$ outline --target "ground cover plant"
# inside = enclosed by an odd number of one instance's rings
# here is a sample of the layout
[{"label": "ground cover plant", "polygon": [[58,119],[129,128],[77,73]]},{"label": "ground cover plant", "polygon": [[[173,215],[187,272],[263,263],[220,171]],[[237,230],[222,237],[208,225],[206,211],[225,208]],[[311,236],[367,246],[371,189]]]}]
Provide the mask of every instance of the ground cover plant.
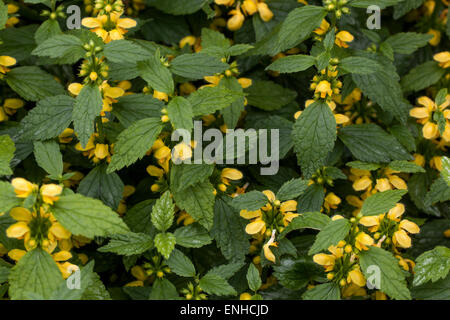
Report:
[{"label": "ground cover plant", "polygon": [[450,299],[450,158],[450,23],[447,0],[171,0],[0,0],[0,296],[4,299],[175,299],[198,300],[215,299],[246,300],[299,299],[308,300],[367,299]]}]

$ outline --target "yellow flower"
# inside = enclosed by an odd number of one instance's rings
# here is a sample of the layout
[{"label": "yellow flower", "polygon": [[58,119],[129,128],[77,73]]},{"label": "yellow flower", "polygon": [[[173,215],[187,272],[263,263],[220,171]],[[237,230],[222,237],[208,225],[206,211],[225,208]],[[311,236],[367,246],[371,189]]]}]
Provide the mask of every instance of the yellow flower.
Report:
[{"label": "yellow flower", "polygon": [[267,4],[263,2],[258,2],[257,7],[260,17],[264,22],[266,22],[270,21],[273,17],[273,13],[269,8]]},{"label": "yellow flower", "polygon": [[109,146],[106,144],[96,144],[95,149],[95,157],[96,157],[101,160],[109,156],[110,156],[109,150]]},{"label": "yellow flower", "polygon": [[22,178],[16,178],[12,179],[11,183],[18,198],[26,198],[30,195],[35,191],[37,190],[38,186]]},{"label": "yellow flower", "polygon": [[275,263],[275,256],[271,250],[270,249],[271,246],[277,247],[277,243],[275,241],[274,243],[275,239],[276,229],[272,230],[272,234],[271,237],[267,243],[263,245],[263,249],[266,259],[274,263]]},{"label": "yellow flower", "polygon": [[390,209],[388,212],[387,216],[390,220],[397,221],[397,222],[401,220],[399,219],[403,214],[405,211],[405,206],[401,203],[397,203],[394,208]]},{"label": "yellow flower", "polygon": [[348,273],[347,279],[347,283],[353,283],[357,285],[358,286],[362,287],[366,284],[366,280],[364,276],[360,270],[358,266],[357,268],[355,268]]},{"label": "yellow flower", "polygon": [[329,213],[330,209],[336,209],[341,202],[341,199],[332,192],[328,193],[324,200],[325,201],[324,206]]},{"label": "yellow flower", "polygon": [[69,143],[73,140],[74,130],[70,128],[66,128],[58,137],[60,143],[65,144],[65,143]]},{"label": "yellow flower", "polygon": [[95,18],[90,17],[82,19],[82,25],[93,30],[90,31],[97,33],[96,34],[103,39],[104,43],[109,43],[110,41],[124,39],[124,34],[129,31],[125,29],[132,28],[136,26],[136,21],[132,19],[128,18],[120,18],[120,13],[115,12],[108,15],[100,15]]},{"label": "yellow flower", "polygon": [[431,29],[426,33],[432,35],[433,37],[429,40],[429,44],[433,46],[437,46],[440,42],[441,38],[441,32],[437,30],[433,29]]},{"label": "yellow flower", "polygon": [[23,100],[16,98],[8,98],[4,100],[4,102],[3,106],[0,106],[0,122],[5,121],[7,121],[9,117],[7,116],[11,116],[16,113],[17,109],[22,108],[25,104]]},{"label": "yellow flower", "polygon": [[258,11],[258,1],[256,0],[244,0],[241,7],[244,13],[248,15],[252,15]]},{"label": "yellow flower", "polygon": [[179,161],[183,161],[191,158],[192,156],[192,150],[191,146],[183,142],[176,145],[175,145],[172,151],[172,157],[174,162],[176,163]]},{"label": "yellow flower", "polygon": [[359,221],[359,223],[367,227],[368,227],[370,232],[375,232],[378,230],[380,222],[380,216],[363,216]]},{"label": "yellow flower", "polygon": [[331,97],[333,93],[330,82],[329,82],[326,80],[321,80],[317,85],[315,89],[315,93],[320,93],[320,97],[324,99],[327,95]]},{"label": "yellow flower", "polygon": [[52,204],[59,199],[59,195],[60,195],[63,189],[60,185],[52,184],[46,184],[41,187],[40,191],[42,196],[45,203]]},{"label": "yellow flower", "polygon": [[12,57],[8,56],[0,56],[0,73],[5,74],[11,70],[8,67],[12,66],[16,64],[16,59]]},{"label": "yellow flower", "polygon": [[214,2],[218,5],[232,6],[234,4],[235,0],[214,0]]},{"label": "yellow flower", "polygon": [[355,247],[361,251],[364,250],[368,250],[368,246],[372,246],[374,244],[374,240],[370,236],[363,232],[361,232],[356,236],[355,241]]},{"label": "yellow flower", "polygon": [[435,54],[433,57],[433,59],[438,62],[440,67],[445,69],[450,67],[450,51],[446,51]]},{"label": "yellow flower", "polygon": [[352,42],[354,39],[353,35],[346,31],[341,31],[336,34],[335,44],[343,48],[347,48],[349,47],[347,43],[350,42]]},{"label": "yellow flower", "polygon": [[394,245],[395,245],[402,248],[407,248],[411,247],[411,239],[408,235],[407,232],[401,229],[401,230],[396,231],[393,236],[393,241]]},{"label": "yellow flower", "polygon": [[182,48],[187,45],[192,46],[194,45],[196,41],[196,37],[194,36],[185,36],[187,37],[182,38],[179,43],[179,47]]},{"label": "yellow flower", "polygon": [[230,184],[230,180],[235,181],[239,180],[243,178],[243,176],[242,172],[236,169],[230,168],[224,168],[221,173],[221,180],[225,185],[229,185]]},{"label": "yellow flower", "polygon": [[329,246],[328,251],[332,253],[330,254],[321,253],[313,255],[313,261],[318,264],[323,266],[325,268],[325,272],[327,272],[332,271],[335,265],[335,260],[341,258],[343,255],[343,249],[335,246]]},{"label": "yellow flower", "polygon": [[330,24],[324,19],[323,19],[319,28],[315,29],[314,32],[315,33],[320,36],[325,34],[329,28],[330,26]]},{"label": "yellow flower", "polygon": [[241,11],[240,10],[238,6],[235,10],[232,10],[228,13],[233,16],[227,20],[227,28],[231,31],[235,31],[239,30],[242,26],[244,22],[245,18]]},{"label": "yellow flower", "polygon": [[153,96],[153,97],[159,100],[168,102],[168,97],[167,93],[162,92],[155,90],[154,89]]},{"label": "yellow flower", "polygon": [[434,101],[427,97],[423,96],[418,99],[418,103],[424,107],[415,107],[410,110],[410,116],[418,119],[417,122],[424,125],[422,131],[424,138],[429,139],[433,139],[439,137],[439,132],[437,124],[431,121],[433,120],[433,113],[438,111],[443,112],[446,118],[450,118],[450,113],[445,110],[450,104],[450,95],[447,95],[446,99],[441,105],[437,106]]}]

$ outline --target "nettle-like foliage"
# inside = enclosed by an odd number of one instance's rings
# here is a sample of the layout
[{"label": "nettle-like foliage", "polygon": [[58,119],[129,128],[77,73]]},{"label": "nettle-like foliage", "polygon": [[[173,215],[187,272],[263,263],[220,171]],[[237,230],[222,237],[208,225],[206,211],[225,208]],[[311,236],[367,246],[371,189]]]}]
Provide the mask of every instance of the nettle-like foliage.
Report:
[{"label": "nettle-like foliage", "polygon": [[[450,160],[446,157],[450,143],[450,23],[447,0],[225,0],[79,0],[58,2],[54,0],[0,1],[0,297],[16,299],[450,299]],[[209,129],[225,133],[230,129],[253,130],[253,145],[269,140],[265,130],[278,133],[269,145],[278,168],[271,176],[262,172],[267,165],[260,153],[257,164],[248,162],[252,147],[243,151],[248,158],[227,153],[224,140],[215,150],[228,161],[201,160],[187,163],[209,140],[195,135],[189,141],[173,139],[181,128],[187,133]]]}]

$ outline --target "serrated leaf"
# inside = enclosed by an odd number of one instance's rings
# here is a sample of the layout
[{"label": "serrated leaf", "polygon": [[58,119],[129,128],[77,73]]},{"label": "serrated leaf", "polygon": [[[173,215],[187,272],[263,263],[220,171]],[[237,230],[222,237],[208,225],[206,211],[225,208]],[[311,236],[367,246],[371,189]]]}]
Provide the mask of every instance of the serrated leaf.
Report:
[{"label": "serrated leaf", "polygon": [[355,56],[351,56],[342,59],[339,63],[340,70],[348,73],[357,74],[369,74],[379,72],[383,67],[376,61],[368,58]]},{"label": "serrated leaf", "polygon": [[148,58],[148,52],[140,46],[136,44],[131,41],[122,39],[122,40],[111,41],[104,46],[104,56],[110,61],[118,63],[125,61],[130,62],[135,62],[144,60]]},{"label": "serrated leaf", "polygon": [[423,253],[416,259],[416,263],[414,269],[414,277],[413,286],[419,286],[429,281],[435,282],[441,279],[445,279],[450,271],[450,249],[446,247],[440,246],[436,246],[433,250],[427,251]]},{"label": "serrated leaf", "polygon": [[419,91],[432,85],[436,83],[441,79],[445,72],[445,69],[441,68],[436,61],[428,61],[410,70],[409,73],[404,76],[401,81],[401,86],[404,91]]},{"label": "serrated leaf", "polygon": [[382,167],[381,166],[380,164],[366,162],[360,161],[352,161],[347,163],[346,164],[346,165],[352,168],[356,168],[356,169],[373,171],[378,169]]},{"label": "serrated leaf", "polygon": [[381,8],[379,9],[385,9],[386,7],[395,5],[402,1],[403,0],[354,0],[349,2],[349,5],[353,7],[362,8],[366,9],[368,7],[372,5],[376,5],[377,6]]},{"label": "serrated leaf", "polygon": [[68,283],[71,279],[68,279],[62,283],[58,289],[54,291],[52,295],[51,300],[81,300],[84,293],[94,281],[96,275],[93,271],[94,266],[94,262],[92,259],[88,264],[81,268],[79,275],[80,276],[79,280],[80,288],[69,288]]},{"label": "serrated leaf", "polygon": [[103,164],[92,169],[87,176],[82,179],[77,190],[77,192],[85,196],[101,200],[104,204],[115,210],[117,209],[123,194],[124,185],[119,176],[115,173],[106,174],[106,165]]},{"label": "serrated leaf", "polygon": [[163,0],[149,0],[148,4],[155,7],[160,10],[166,13],[173,15],[184,15],[191,14],[201,9],[209,0],[188,0],[190,1],[182,0],[173,0],[169,1]]},{"label": "serrated leaf", "polygon": [[21,199],[16,197],[16,195],[14,191],[14,189],[10,183],[5,181],[0,181],[0,212],[6,212],[8,211],[12,208],[17,206],[21,203]]},{"label": "serrated leaf", "polygon": [[98,86],[91,84],[89,85],[85,85],[77,96],[74,105],[72,117],[74,125],[74,131],[76,132],[82,147],[86,146],[89,139],[94,132],[94,122],[97,116],[99,116],[102,109],[103,102],[102,101],[102,96]]},{"label": "serrated leaf", "polygon": [[388,167],[393,170],[403,172],[412,173],[421,172],[425,172],[425,171],[422,167],[418,165],[413,162],[403,161],[405,160],[397,160],[390,163],[389,163]]},{"label": "serrated leaf", "polygon": [[193,110],[192,106],[188,100],[182,97],[176,97],[170,101],[167,107],[168,114],[169,118],[175,129],[183,129],[191,131],[193,127]]},{"label": "serrated leaf", "polygon": [[34,143],[34,154],[37,164],[42,168],[50,175],[54,177],[61,177],[63,173],[63,160],[59,145],[56,141],[51,141],[42,142],[38,141]]},{"label": "serrated leaf", "polygon": [[235,289],[224,279],[218,275],[213,273],[209,273],[200,279],[199,285],[201,289],[209,294],[220,296],[233,295],[237,294]]},{"label": "serrated leaf", "polygon": [[302,256],[294,260],[295,259],[290,258],[282,259],[280,265],[274,266],[274,275],[281,284],[286,287],[293,290],[298,290],[304,288],[309,283],[320,278],[323,274],[323,269],[313,261],[311,257],[306,256]]},{"label": "serrated leaf", "polygon": [[265,194],[259,191],[254,190],[240,195],[234,198],[233,199],[231,203],[233,207],[237,209],[238,210],[243,210],[254,211],[266,205],[268,201],[268,199]]},{"label": "serrated leaf", "polygon": [[229,260],[244,260],[244,258],[249,249],[250,245],[248,239],[249,236],[245,233],[246,220],[239,216],[239,212],[234,209],[230,203],[230,199],[220,197],[216,199],[214,210],[214,223],[211,232],[212,237],[216,240],[218,246],[221,250],[222,254]]},{"label": "serrated leaf", "polygon": [[185,78],[194,80],[201,79],[205,76],[213,75],[217,73],[221,73],[227,69],[228,69],[229,65],[222,62],[219,58],[213,57],[209,55],[201,53],[196,53],[192,54],[184,54],[177,57],[171,61],[170,66],[170,71],[177,75]]},{"label": "serrated leaf", "polygon": [[218,266],[213,268],[208,271],[209,274],[216,274],[223,278],[227,280],[228,279],[230,278],[244,266],[244,261],[235,261],[237,262],[232,262],[228,264]]},{"label": "serrated leaf", "polygon": [[161,51],[157,50],[154,55],[151,55],[148,60],[139,62],[137,64],[140,76],[155,90],[169,94],[172,94],[174,90],[174,84],[171,73],[167,67],[163,65],[160,59],[160,52]]},{"label": "serrated leaf", "polygon": [[175,210],[175,206],[171,198],[171,193],[167,190],[160,198],[156,200],[155,204],[152,209],[151,218],[153,224],[159,231],[164,232],[169,229],[173,222]]},{"label": "serrated leaf", "polygon": [[86,51],[82,47],[83,44],[79,38],[72,35],[60,34],[49,38],[38,45],[32,52],[33,55],[42,56],[46,56],[52,58],[65,58],[68,54],[72,57],[68,63],[74,63],[83,57]]},{"label": "serrated leaf", "polygon": [[407,32],[403,33],[401,32],[387,38],[385,42],[389,44],[396,53],[403,54],[411,54],[419,48],[424,46],[428,44],[428,42],[433,36],[429,34],[423,34],[412,32]]},{"label": "serrated leaf", "polygon": [[174,233],[176,240],[177,245],[189,248],[199,248],[212,242],[212,238],[209,235],[208,231],[200,225],[196,223],[179,228],[177,228]]},{"label": "serrated leaf", "polygon": [[27,299],[27,294],[35,294],[45,299],[50,299],[53,292],[60,286],[63,281],[62,275],[55,262],[48,253],[41,249],[37,248],[26,253],[19,261],[16,266],[12,268],[9,278],[9,285],[10,283],[9,294],[12,300],[18,300]]},{"label": "serrated leaf", "polygon": [[193,277],[196,275],[196,271],[194,266],[191,260],[179,250],[175,249],[174,249],[170,255],[169,259],[167,260],[167,264],[171,270],[171,271],[180,276],[185,277]]},{"label": "serrated leaf", "polygon": [[311,247],[308,253],[310,255],[314,254],[326,249],[330,246],[335,245],[346,237],[350,231],[351,225],[347,219],[340,219],[331,221],[317,234],[316,239],[314,243]]},{"label": "serrated leaf", "polygon": [[291,102],[296,98],[297,94],[296,92],[289,89],[283,87],[271,81],[254,81],[252,85],[245,90],[247,97],[248,104],[266,111],[270,111],[277,110]]},{"label": "serrated leaf", "polygon": [[306,291],[302,296],[303,300],[340,300],[341,298],[340,288],[339,288],[338,284],[333,282],[328,282],[330,283],[326,283],[318,285],[313,288]]},{"label": "serrated leaf", "polygon": [[158,277],[153,284],[149,299],[152,300],[169,300],[178,299],[179,296],[176,288],[170,281],[165,278],[160,279]]},{"label": "serrated leaf", "polygon": [[22,119],[20,126],[21,139],[40,140],[45,140],[53,138],[57,136],[61,133],[68,127],[72,119],[73,106],[75,102],[75,99],[66,95],[56,95],[58,96],[48,97],[39,101],[35,107]]},{"label": "serrated leaf", "polygon": [[386,213],[396,205],[401,199],[403,195],[407,193],[407,190],[388,190],[386,191],[377,193],[372,195],[365,200],[361,209],[361,214],[366,216],[377,215],[381,214]]},{"label": "serrated leaf", "polygon": [[175,236],[171,233],[166,232],[168,233],[160,233],[155,236],[154,240],[154,244],[159,253],[163,255],[167,260],[171,254],[171,253],[175,247],[176,241],[176,240]]},{"label": "serrated leaf", "polygon": [[450,187],[445,181],[442,177],[440,177],[433,182],[428,193],[426,194],[425,201],[425,205],[431,205],[436,203],[439,202],[449,201],[450,199]]},{"label": "serrated leaf", "polygon": [[176,191],[181,191],[197,183],[204,181],[212,175],[214,169],[214,165],[202,164],[182,164],[172,166],[170,174],[171,176],[170,182],[170,186],[171,190]]},{"label": "serrated leaf", "polygon": [[133,124],[119,134],[117,141],[114,147],[114,153],[112,157],[111,162],[107,170],[108,173],[115,171],[132,164],[143,157],[153,144],[163,127],[163,126],[159,118],[146,118],[138,121]]},{"label": "serrated leaf", "polygon": [[112,113],[118,118],[120,122],[124,127],[128,127],[139,120],[147,118],[157,118],[161,116],[161,110],[164,106],[164,102],[152,97],[151,95],[141,94],[133,94],[129,95],[126,95],[119,98],[117,103],[115,103]]},{"label": "serrated leaf", "polygon": [[103,252],[110,252],[115,253],[119,255],[123,255],[128,256],[141,254],[153,247],[153,239],[149,235],[141,233],[135,233],[129,232],[129,233],[113,235],[110,241],[106,245],[99,248],[98,251]]},{"label": "serrated leaf", "polygon": [[73,194],[75,195],[61,196],[59,200],[55,202],[52,212],[57,220],[68,230],[75,235],[82,235],[89,238],[96,236],[103,236],[115,234],[123,234],[129,231],[129,229],[118,215],[108,207],[98,200],[85,197],[79,194]]},{"label": "serrated leaf", "polygon": [[205,181],[193,185],[181,191],[172,191],[175,202],[178,207],[186,212],[193,217],[195,221],[199,223],[208,230],[210,230],[212,226],[214,213],[214,206],[215,198],[213,185],[209,181]]},{"label": "serrated leaf", "polygon": [[14,156],[15,149],[16,151],[15,145],[11,138],[7,135],[0,135],[0,176],[5,175],[11,175],[13,172],[10,167],[10,163]]},{"label": "serrated leaf", "polygon": [[290,180],[283,184],[276,194],[276,198],[281,201],[291,200],[296,198],[302,194],[307,189],[308,185],[308,181],[298,178],[300,179],[294,179]]},{"label": "serrated leaf", "polygon": [[292,55],[281,58],[276,60],[268,66],[265,70],[269,70],[276,71],[282,73],[291,73],[303,71],[313,66],[316,60],[315,57],[307,55],[297,54],[299,55]]},{"label": "serrated leaf", "polygon": [[306,108],[295,122],[292,133],[292,138],[294,142],[294,149],[297,155],[297,158],[305,177],[308,178],[323,164],[328,153],[333,149],[336,138],[336,122],[332,112],[326,103],[316,102]]},{"label": "serrated leaf", "polygon": [[[374,276],[378,276],[380,283],[380,290],[386,294],[391,298],[399,300],[408,300],[412,298],[406,284],[405,277],[399,266],[398,261],[391,253],[372,245],[368,250],[360,252],[360,263],[361,269],[367,280]],[[378,275],[373,273],[373,266],[378,267],[380,272]]]},{"label": "serrated leaf", "polygon": [[307,228],[313,229],[320,230],[330,223],[330,218],[326,215],[322,213],[318,212],[305,212],[294,218],[289,224],[283,231],[278,238],[280,239],[284,238],[289,232],[296,230]]},{"label": "serrated leaf", "polygon": [[60,83],[55,80],[53,76],[35,66],[24,66],[13,68],[7,75],[6,80],[9,86],[24,99],[31,101],[37,101],[52,96],[64,94],[64,89]]},{"label": "serrated leaf", "polygon": [[238,99],[243,97],[243,93],[231,91],[221,86],[214,87],[205,87],[192,93],[187,98],[193,108],[193,115],[196,116],[211,114],[218,110],[224,109],[229,106]]},{"label": "serrated leaf", "polygon": [[250,265],[247,272],[246,278],[250,289],[255,292],[261,287],[262,283],[258,269],[257,269],[253,263],[250,263]]},{"label": "serrated leaf", "polygon": [[349,148],[355,158],[359,160],[374,163],[385,163],[394,160],[414,160],[411,156],[395,138],[387,133],[378,126],[374,124],[362,124],[360,125],[350,125],[340,129],[338,136],[343,143]]}]

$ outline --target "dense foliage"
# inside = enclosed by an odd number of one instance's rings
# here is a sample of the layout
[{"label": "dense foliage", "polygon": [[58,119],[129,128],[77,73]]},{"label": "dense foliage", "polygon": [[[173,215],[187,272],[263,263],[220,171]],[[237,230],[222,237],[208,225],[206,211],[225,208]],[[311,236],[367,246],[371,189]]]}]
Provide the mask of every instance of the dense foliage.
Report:
[{"label": "dense foliage", "polygon": [[[450,160],[446,156],[450,147],[450,23],[447,0],[290,0],[0,0],[0,296],[6,299],[438,299],[450,299]],[[218,140],[213,153],[226,159],[196,158],[196,152],[208,149],[208,137],[195,135],[198,129],[226,139]],[[250,138],[241,155],[228,145],[230,129],[242,129]],[[174,139],[176,132],[193,133],[192,139]],[[250,162],[252,150],[259,144],[260,151],[255,162]],[[278,168],[269,174],[264,170],[272,165]],[[271,150],[264,156],[261,152],[262,145]]]}]

